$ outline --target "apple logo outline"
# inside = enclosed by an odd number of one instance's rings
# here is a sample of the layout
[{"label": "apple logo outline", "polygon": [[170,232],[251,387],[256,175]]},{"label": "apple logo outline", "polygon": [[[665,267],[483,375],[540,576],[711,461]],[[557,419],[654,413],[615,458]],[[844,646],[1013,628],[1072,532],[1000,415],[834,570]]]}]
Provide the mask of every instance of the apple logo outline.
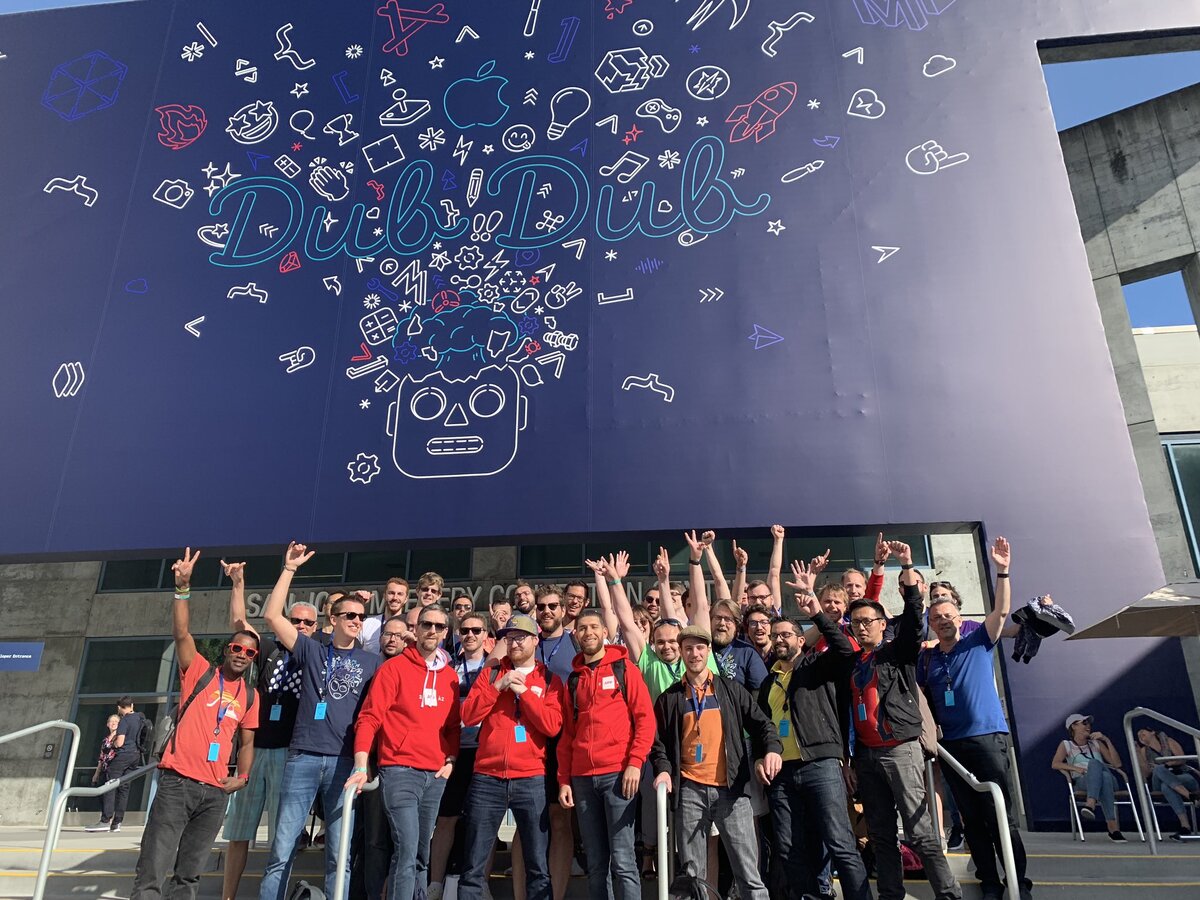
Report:
[{"label": "apple logo outline", "polygon": [[[496,60],[490,60],[479,67],[475,76],[465,76],[454,81],[446,89],[443,95],[443,109],[449,122],[461,131],[474,127],[495,127],[507,116],[511,106],[502,99],[501,92],[510,81],[505,76],[493,74],[496,64]],[[485,104],[459,99],[465,91],[477,90],[471,85],[482,85],[494,81],[495,94],[494,98],[498,111],[494,118],[490,121],[479,111],[485,109]],[[487,103],[493,99],[488,94]]]}]

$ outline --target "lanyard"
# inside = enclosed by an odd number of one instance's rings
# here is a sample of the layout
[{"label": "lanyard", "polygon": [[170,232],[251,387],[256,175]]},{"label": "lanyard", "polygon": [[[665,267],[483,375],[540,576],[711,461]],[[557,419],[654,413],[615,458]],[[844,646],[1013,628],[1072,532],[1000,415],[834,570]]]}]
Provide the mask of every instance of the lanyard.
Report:
[{"label": "lanyard", "polygon": [[543,664],[548,668],[555,655],[560,648],[562,643],[569,635],[564,631],[556,643],[548,657],[545,652],[545,644],[540,642],[538,648],[541,653]]},{"label": "lanyard", "polygon": [[682,658],[673,663],[663,663],[668,667],[672,680],[677,680],[681,677],[682,665]]},{"label": "lanyard", "polygon": [[463,681],[465,684],[465,689],[464,694],[469,694],[474,682],[478,677],[484,665],[484,660],[481,659],[473,674],[467,665],[465,658],[462,663],[463,673]]},{"label": "lanyard", "polygon": [[860,694],[864,691],[873,678],[874,674],[874,670],[873,651],[869,652],[864,651],[860,656],[856,662],[853,680],[855,687]]},{"label": "lanyard", "polygon": [[699,731],[700,725],[700,718],[704,708],[704,702],[708,694],[709,683],[707,680],[698,695],[693,685],[689,681],[688,686],[689,690],[688,699],[689,704],[693,711],[695,716],[695,723],[697,731]]},{"label": "lanyard", "polygon": [[222,708],[221,704],[224,694],[224,683],[223,672],[218,669],[219,691],[217,702],[216,724],[213,731],[214,736],[219,736],[221,723],[228,711],[237,700],[240,695],[242,681],[238,678],[238,685],[235,691],[233,699]]},{"label": "lanyard", "polygon": [[324,698],[332,677],[331,671],[334,654],[334,650],[332,640],[327,646],[326,658],[323,670],[321,683],[318,688],[319,692],[319,700],[323,702]]},{"label": "lanyard", "polygon": [[[936,655],[943,668],[942,674],[945,676],[946,690],[952,690],[952,681],[958,675],[953,670],[950,654],[946,654],[940,646],[935,648]],[[935,680],[933,674],[931,666],[930,680]]]}]

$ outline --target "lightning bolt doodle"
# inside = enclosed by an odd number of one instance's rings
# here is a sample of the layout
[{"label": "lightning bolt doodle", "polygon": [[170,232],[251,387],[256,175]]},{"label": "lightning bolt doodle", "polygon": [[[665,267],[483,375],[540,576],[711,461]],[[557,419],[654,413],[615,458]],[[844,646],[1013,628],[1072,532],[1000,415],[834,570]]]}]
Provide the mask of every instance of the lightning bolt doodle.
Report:
[{"label": "lightning bolt doodle", "polygon": [[483,264],[488,273],[484,281],[489,281],[494,277],[508,265],[508,260],[504,258],[504,251],[501,249],[493,256],[491,260]]},{"label": "lightning bolt doodle", "polygon": [[458,160],[460,165],[465,165],[466,158],[473,145],[474,141],[464,141],[463,136],[459,135],[453,155]]}]

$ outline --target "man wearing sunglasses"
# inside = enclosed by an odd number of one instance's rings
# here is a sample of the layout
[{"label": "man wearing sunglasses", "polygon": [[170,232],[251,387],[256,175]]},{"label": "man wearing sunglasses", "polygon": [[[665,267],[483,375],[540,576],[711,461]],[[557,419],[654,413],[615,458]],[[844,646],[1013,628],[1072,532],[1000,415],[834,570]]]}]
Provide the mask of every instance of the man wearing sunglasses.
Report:
[{"label": "man wearing sunglasses", "polygon": [[[361,787],[369,778],[367,765],[372,750],[376,750],[382,796],[395,846],[391,859],[387,895],[396,898],[412,898],[416,884],[426,884],[430,845],[440,800],[459,751],[460,729],[458,677],[440,646],[450,630],[449,615],[438,605],[422,608],[417,623],[417,642],[381,665],[357,719],[354,737],[354,769],[344,785]],[[379,885],[366,884],[368,897],[380,897]]]},{"label": "man wearing sunglasses", "polygon": [[[176,586],[172,612],[176,654],[179,665],[181,701],[174,728],[162,755],[156,799],[151,808],[142,840],[131,897],[195,896],[204,866],[225,814],[229,795],[245,786],[254,760],[254,733],[259,721],[254,689],[243,679],[258,651],[258,637],[251,631],[237,631],[227,644],[221,664],[216,668],[199,654],[190,631],[190,578],[201,553],[188,550],[173,566]],[[228,773],[235,732],[240,742],[234,776]]]},{"label": "man wearing sunglasses", "polygon": [[281,645],[292,653],[301,674],[300,694],[292,736],[282,778],[276,831],[260,887],[260,900],[285,900],[289,875],[298,840],[315,797],[322,795],[326,825],[325,870],[327,891],[332,891],[335,879],[337,849],[342,828],[352,828],[353,809],[342,809],[342,790],[353,769],[353,723],[381,659],[357,645],[366,608],[361,597],[345,595],[334,603],[329,614],[334,627],[327,646],[301,633],[282,612],[294,574],[315,555],[302,544],[291,543],[285,553],[283,570],[266,603],[263,617]]},{"label": "man wearing sunglasses", "polygon": [[879,897],[883,900],[902,900],[906,896],[897,830],[897,815],[903,823],[905,840],[921,858],[936,900],[961,900],[963,894],[942,853],[940,838],[934,831],[926,797],[924,759],[920,744],[922,721],[916,685],[916,662],[921,648],[920,623],[922,596],[912,564],[910,546],[892,541],[891,550],[903,565],[899,578],[904,597],[904,609],[898,619],[895,638],[884,644],[884,630],[888,622],[883,607],[875,600],[857,599],[850,605],[850,625],[860,647],[850,679],[852,720],[855,733],[854,769],[877,865]]},{"label": "man wearing sunglasses", "polygon": [[[265,808],[268,815],[268,840],[273,840],[276,828],[280,783],[299,703],[301,674],[292,654],[272,639],[260,637],[256,689],[264,710],[255,737],[255,760],[246,789],[235,794],[231,799],[223,833],[228,846],[223,872],[223,897],[236,897],[247,859],[249,844],[255,837]],[[244,597],[244,562],[226,563],[222,560],[225,575],[231,582],[230,619],[232,628],[253,631],[248,621]],[[288,619],[299,633],[312,637],[317,630],[318,612],[313,604],[299,600],[288,610]]]},{"label": "man wearing sunglasses", "polygon": [[538,642],[538,626],[527,616],[517,614],[499,634],[507,653],[498,666],[486,668],[475,680],[462,709],[462,721],[467,726],[481,725],[474,773],[466,802],[465,863],[457,892],[460,900],[481,900],[489,854],[505,811],[510,809],[515,817],[525,865],[527,900],[551,900],[551,887],[547,861],[549,822],[546,799],[546,759],[548,739],[558,734],[562,724],[562,682],[534,657]]}]

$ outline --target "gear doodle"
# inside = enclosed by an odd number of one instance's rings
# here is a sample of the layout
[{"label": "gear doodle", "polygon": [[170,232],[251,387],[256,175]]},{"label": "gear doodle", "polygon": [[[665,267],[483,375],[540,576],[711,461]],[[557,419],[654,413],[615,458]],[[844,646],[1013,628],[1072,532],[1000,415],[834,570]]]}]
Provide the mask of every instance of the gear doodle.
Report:
[{"label": "gear doodle", "polygon": [[351,482],[367,485],[380,473],[379,461],[377,455],[359,452],[353,461],[347,464],[347,468]]},{"label": "gear doodle", "polygon": [[472,245],[461,247],[455,256],[454,261],[463,271],[475,271],[484,260],[484,257],[478,246]]}]

